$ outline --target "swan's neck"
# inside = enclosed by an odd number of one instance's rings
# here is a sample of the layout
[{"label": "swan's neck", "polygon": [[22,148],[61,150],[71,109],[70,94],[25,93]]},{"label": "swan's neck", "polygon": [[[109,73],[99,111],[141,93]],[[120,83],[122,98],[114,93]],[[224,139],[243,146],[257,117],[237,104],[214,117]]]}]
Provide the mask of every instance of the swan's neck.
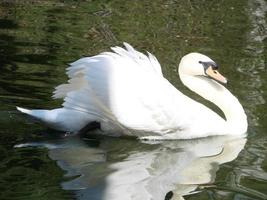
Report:
[{"label": "swan's neck", "polygon": [[231,134],[244,134],[247,130],[247,118],[243,108],[236,97],[232,95],[230,91],[220,84],[215,81],[205,77],[199,76],[180,75],[180,78],[184,85],[185,85],[191,90],[195,92],[204,98],[215,104],[217,106],[222,110],[225,116],[226,120],[226,131],[231,132]]}]

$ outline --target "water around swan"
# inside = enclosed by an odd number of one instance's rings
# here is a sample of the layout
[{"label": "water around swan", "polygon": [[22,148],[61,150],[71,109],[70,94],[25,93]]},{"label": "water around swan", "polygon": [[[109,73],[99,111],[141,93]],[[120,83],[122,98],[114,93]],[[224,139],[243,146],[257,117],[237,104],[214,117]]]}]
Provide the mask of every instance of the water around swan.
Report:
[{"label": "water around swan", "polygon": [[[0,199],[117,199],[267,199],[267,154],[266,97],[267,93],[266,58],[267,3],[263,0],[225,1],[192,0],[144,1],[122,1],[118,0],[102,1],[53,1],[49,0],[39,1],[25,1],[5,0],[0,2],[0,175]],[[216,108],[182,86],[177,75],[177,64],[182,55],[192,51],[197,51],[208,55],[220,65],[220,70],[229,80],[228,88],[236,95],[244,107],[249,119],[248,137],[236,139],[224,137],[185,141],[172,141],[151,144],[129,139],[64,137],[26,119],[15,111],[15,106],[22,106],[32,108],[53,108],[60,105],[62,101],[55,101],[50,98],[54,86],[63,82],[68,78],[63,74],[67,64],[83,56],[96,54],[115,45],[121,45],[125,40],[143,51],[147,50],[156,55],[162,66],[164,75],[178,88],[186,94],[204,103],[219,112]]]}]

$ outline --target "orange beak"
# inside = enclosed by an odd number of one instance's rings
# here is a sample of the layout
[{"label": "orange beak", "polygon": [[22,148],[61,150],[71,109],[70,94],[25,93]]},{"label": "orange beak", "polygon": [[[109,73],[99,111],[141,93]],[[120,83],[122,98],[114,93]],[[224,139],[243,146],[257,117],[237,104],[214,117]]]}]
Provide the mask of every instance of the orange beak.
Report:
[{"label": "orange beak", "polygon": [[210,66],[206,69],[206,74],[213,79],[224,84],[228,83],[227,82],[227,79],[218,72],[218,70],[211,69],[213,68]]}]

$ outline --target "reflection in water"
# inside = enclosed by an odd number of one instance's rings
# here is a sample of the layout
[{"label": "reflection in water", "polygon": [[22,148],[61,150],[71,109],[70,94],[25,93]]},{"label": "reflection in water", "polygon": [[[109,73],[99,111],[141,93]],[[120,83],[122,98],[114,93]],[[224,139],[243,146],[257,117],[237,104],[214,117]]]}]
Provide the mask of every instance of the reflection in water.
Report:
[{"label": "reflection in water", "polygon": [[[63,188],[67,190],[76,190],[77,199],[114,200],[146,200],[151,199],[156,200],[160,200],[164,199],[167,193],[172,191],[173,199],[182,199],[196,190],[200,184],[210,184],[214,182],[219,165],[233,160],[238,156],[239,152],[243,149],[246,142],[246,138],[233,138],[225,137],[214,137],[202,139],[181,141],[166,141],[156,144],[148,144],[133,140],[107,139],[101,141],[99,148],[91,147],[84,141],[77,138],[67,138],[57,143],[50,143],[42,144],[50,149],[49,155],[52,159],[57,160],[60,167],[67,171],[67,177],[73,178],[63,183]],[[122,142],[125,144],[125,149],[119,150],[117,145]],[[136,149],[137,143],[139,143],[139,149]],[[136,147],[131,150],[131,146]]]}]

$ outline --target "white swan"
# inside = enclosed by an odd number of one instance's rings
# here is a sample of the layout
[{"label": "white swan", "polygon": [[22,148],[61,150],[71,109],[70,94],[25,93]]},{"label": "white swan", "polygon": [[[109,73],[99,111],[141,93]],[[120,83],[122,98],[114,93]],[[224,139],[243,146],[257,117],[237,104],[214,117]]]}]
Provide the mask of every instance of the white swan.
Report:
[{"label": "white swan", "polygon": [[92,122],[99,122],[104,134],[123,135],[133,135],[141,138],[156,139],[185,139],[203,137],[214,135],[238,135],[246,133],[247,129],[247,117],[242,107],[237,98],[232,95],[225,87],[218,82],[227,83],[226,79],[217,71],[217,66],[213,60],[206,56],[198,53],[191,53],[183,57],[179,65],[179,73],[181,81],[190,89],[216,105],[223,111],[226,119],[222,118],[217,114],[205,106],[189,98],[176,89],[168,80],[163,77],[160,64],[152,54],[145,55],[137,51],[127,43],[124,43],[125,49],[120,47],[112,47],[113,52],[105,52],[95,56],[82,58],[71,64],[66,73],[69,77],[68,83],[57,86],[54,92],[53,98],[64,98],[63,108],[49,110],[30,110],[18,107],[18,110],[40,120],[50,127],[58,130],[72,132],[78,132]]}]

